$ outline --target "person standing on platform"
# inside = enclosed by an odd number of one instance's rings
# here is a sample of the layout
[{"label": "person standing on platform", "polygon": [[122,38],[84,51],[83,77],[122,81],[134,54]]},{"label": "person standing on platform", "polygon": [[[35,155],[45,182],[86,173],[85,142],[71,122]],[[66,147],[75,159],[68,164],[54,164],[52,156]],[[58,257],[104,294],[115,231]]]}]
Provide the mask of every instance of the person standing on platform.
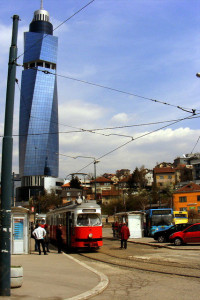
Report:
[{"label": "person standing on platform", "polygon": [[38,227],[33,231],[33,235],[35,238],[37,242],[38,247],[39,255],[41,255],[41,250],[40,245],[42,245],[42,250],[43,248],[44,255],[47,255],[45,248],[45,244],[44,239],[46,235],[46,233],[45,229],[40,226],[40,224],[38,224]]},{"label": "person standing on platform", "polygon": [[120,231],[121,235],[121,249],[127,249],[127,241],[130,235],[130,233],[129,229],[126,225],[126,223],[123,223],[122,227],[121,228],[121,233]]},{"label": "person standing on platform", "polygon": [[49,229],[47,224],[45,224],[45,227],[44,227],[46,231],[46,235],[44,239],[46,251],[49,252],[50,252],[49,247],[50,237],[49,236],[50,232],[49,234]]},{"label": "person standing on platform", "polygon": [[58,226],[56,230],[56,237],[57,241],[58,253],[62,253],[62,241],[63,243],[62,238],[62,226],[61,224],[59,225]]}]

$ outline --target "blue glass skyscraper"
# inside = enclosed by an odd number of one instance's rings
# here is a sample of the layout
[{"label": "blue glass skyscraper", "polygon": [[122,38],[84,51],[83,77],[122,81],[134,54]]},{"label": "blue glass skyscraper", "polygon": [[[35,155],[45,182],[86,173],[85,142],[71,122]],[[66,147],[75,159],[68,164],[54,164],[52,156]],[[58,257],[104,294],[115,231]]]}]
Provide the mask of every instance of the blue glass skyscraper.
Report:
[{"label": "blue glass skyscraper", "polygon": [[53,36],[53,27],[49,20],[49,13],[43,8],[41,3],[41,8],[34,12],[34,17],[29,27],[29,32],[24,33],[24,62],[23,60],[24,69],[22,73],[19,127],[19,171],[21,176],[49,176],[58,177],[58,155],[59,149],[58,126],[58,111],[57,88],[56,70],[58,41],[57,37]]}]

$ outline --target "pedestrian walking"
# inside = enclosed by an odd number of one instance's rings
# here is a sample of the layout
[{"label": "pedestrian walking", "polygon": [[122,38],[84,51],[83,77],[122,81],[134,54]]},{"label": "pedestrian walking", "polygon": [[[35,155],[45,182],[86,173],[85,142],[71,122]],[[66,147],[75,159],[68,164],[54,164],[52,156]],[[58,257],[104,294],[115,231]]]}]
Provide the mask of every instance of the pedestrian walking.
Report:
[{"label": "pedestrian walking", "polygon": [[46,233],[45,229],[40,226],[40,224],[38,224],[38,227],[33,231],[33,235],[35,238],[36,239],[39,253],[40,256],[41,254],[41,250],[40,245],[42,245],[42,250],[43,248],[44,255],[47,255],[45,248],[45,244],[44,239],[46,235]]},{"label": "pedestrian walking", "polygon": [[61,224],[59,225],[58,226],[56,230],[56,237],[57,241],[58,253],[62,253],[62,241],[63,243],[62,236],[62,226]]},{"label": "pedestrian walking", "polygon": [[126,223],[123,223],[121,229],[121,233],[120,231],[121,235],[121,249],[127,249],[127,241],[130,235],[130,232],[128,227],[127,227]]}]

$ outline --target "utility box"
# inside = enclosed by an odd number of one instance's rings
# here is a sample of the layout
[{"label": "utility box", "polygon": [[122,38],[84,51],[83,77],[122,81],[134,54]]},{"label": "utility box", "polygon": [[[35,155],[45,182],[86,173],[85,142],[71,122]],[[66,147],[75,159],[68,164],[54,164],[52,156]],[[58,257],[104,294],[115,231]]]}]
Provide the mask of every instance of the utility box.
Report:
[{"label": "utility box", "polygon": [[28,254],[29,252],[29,243],[30,239],[29,232],[29,210],[25,208],[21,207],[12,207],[11,210],[11,254]]},{"label": "utility box", "polygon": [[144,223],[143,225],[144,213],[142,212],[136,211],[134,211],[130,212],[121,212],[114,215],[117,217],[119,223],[127,222],[130,233],[130,238],[142,238],[144,235]]}]

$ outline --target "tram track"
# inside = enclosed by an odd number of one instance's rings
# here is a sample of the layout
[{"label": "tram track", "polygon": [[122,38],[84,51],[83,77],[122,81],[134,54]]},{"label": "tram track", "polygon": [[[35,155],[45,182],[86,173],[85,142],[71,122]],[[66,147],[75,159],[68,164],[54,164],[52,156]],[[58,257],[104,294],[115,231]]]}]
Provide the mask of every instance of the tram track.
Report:
[{"label": "tram track", "polygon": [[[200,265],[199,263],[196,267],[192,266],[191,266],[187,263],[188,264],[178,262],[168,261],[162,261],[157,259],[155,260],[151,258],[149,261],[147,258],[140,258],[134,255],[131,255],[126,257],[118,256],[112,254],[111,255],[109,250],[106,251],[104,247],[103,251],[101,248],[100,252],[112,257],[117,258],[134,261],[139,262],[146,264],[146,263],[154,265],[158,265],[162,266],[168,264],[168,266],[177,267],[181,269],[190,269],[196,271],[200,271]],[[154,249],[161,248],[163,248],[159,245],[147,245],[147,247],[153,247]],[[109,238],[104,238],[104,242],[106,240],[113,242],[113,240]]]},{"label": "tram track", "polygon": [[174,266],[170,264],[171,265],[162,264],[159,263],[134,260],[130,260],[126,258],[117,257],[104,252],[90,252],[86,253],[76,253],[76,254],[79,258],[84,258],[95,261],[111,265],[117,267],[125,269],[133,270],[137,270],[154,273],[157,273],[165,275],[178,276],[197,279],[200,279],[200,269],[194,268],[190,268],[185,266],[175,265]]},{"label": "tram track", "polygon": [[[124,260],[128,260],[136,262],[141,262],[139,263],[154,265],[161,266],[166,265],[166,261],[164,262],[148,260],[132,256],[124,257],[119,257],[115,255],[112,255],[104,251],[102,251],[100,252],[111,257],[115,258],[119,258]],[[193,267],[186,265],[175,262],[169,262],[168,260],[168,266],[177,267],[181,269],[187,269],[196,270],[200,271],[200,267]]]}]

